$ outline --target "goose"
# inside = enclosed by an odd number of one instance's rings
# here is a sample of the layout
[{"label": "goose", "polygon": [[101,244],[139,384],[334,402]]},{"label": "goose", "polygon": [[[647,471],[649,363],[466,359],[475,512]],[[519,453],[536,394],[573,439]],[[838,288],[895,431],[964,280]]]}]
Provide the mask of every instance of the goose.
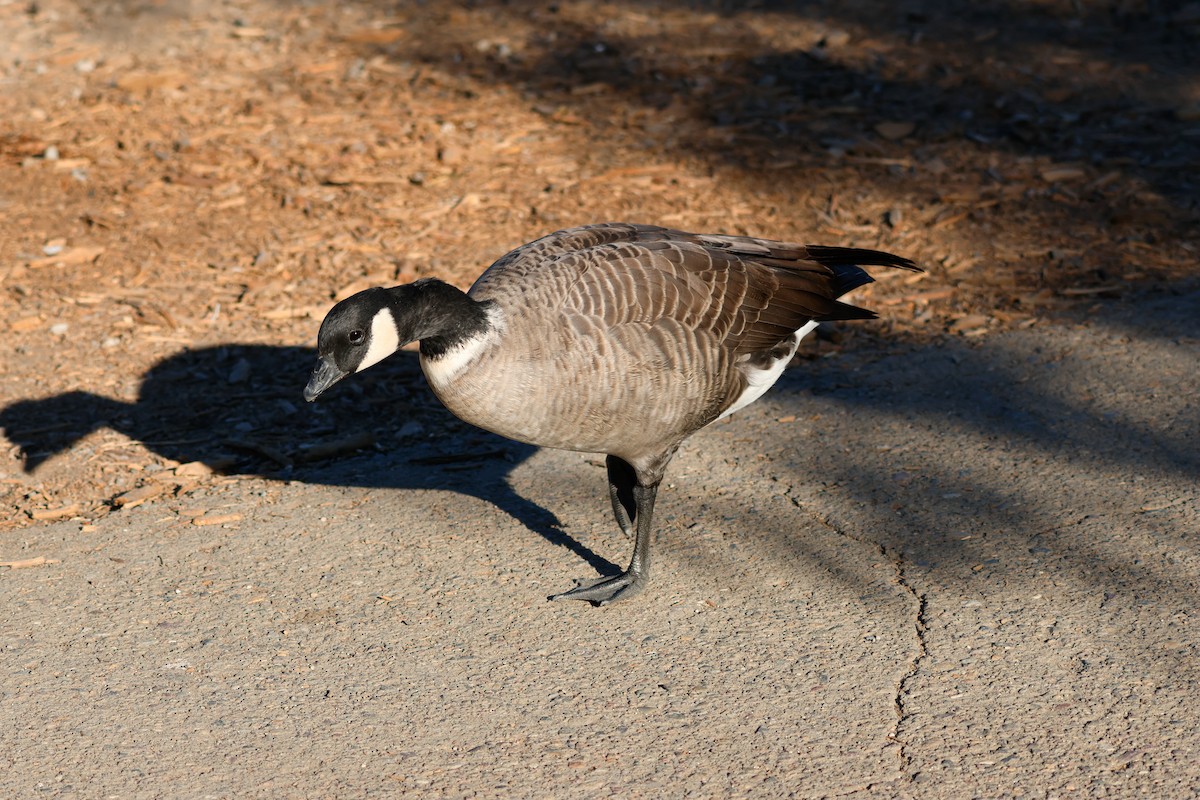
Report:
[{"label": "goose", "polygon": [[920,270],[910,259],[873,250],[807,245],[741,236],[691,233],[643,224],[603,223],[560,230],[514,249],[491,265],[466,292],[432,277],[390,288],[372,287],[338,302],[323,320],[318,333],[318,361],[303,394],[310,403],[344,377],[364,370],[417,340],[422,371],[436,396],[457,417],[480,428],[535,446],[605,454],[609,494],[618,528],[635,542],[628,567],[620,574],[549,596],[550,600],[579,599],[599,606],[634,595],[648,580],[653,513],[657,491],[666,469],[682,442],[695,432],[753,402],[777,381],[802,339],[822,321],[875,318],[875,313],[840,302],[839,296],[872,281],[862,265]]}]

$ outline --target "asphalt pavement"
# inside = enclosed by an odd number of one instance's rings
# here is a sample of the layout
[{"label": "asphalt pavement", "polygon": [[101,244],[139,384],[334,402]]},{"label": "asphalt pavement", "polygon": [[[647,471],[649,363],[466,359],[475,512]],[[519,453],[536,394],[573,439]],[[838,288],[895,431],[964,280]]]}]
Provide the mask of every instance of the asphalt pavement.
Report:
[{"label": "asphalt pavement", "polygon": [[451,797],[554,798],[644,797],[1181,798],[1200,796],[1200,487],[1200,292],[1188,288],[1114,300],[1004,334],[863,346],[793,368],[763,400],[694,437],[679,453],[659,494],[652,583],[634,600],[602,608],[544,598],[627,560],[630,543],[614,528],[600,457],[525,448],[487,437],[481,458],[414,460],[403,451],[372,452],[278,478],[234,474],[187,498],[196,514],[159,499],[110,514],[86,529],[71,520],[0,533],[0,561],[46,558],[40,566],[0,570],[0,795],[8,797]]}]

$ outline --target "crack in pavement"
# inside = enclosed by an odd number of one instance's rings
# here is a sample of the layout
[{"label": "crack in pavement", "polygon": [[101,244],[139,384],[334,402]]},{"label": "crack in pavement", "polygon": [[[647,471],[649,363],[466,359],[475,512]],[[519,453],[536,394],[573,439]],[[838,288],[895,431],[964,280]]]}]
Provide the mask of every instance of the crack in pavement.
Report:
[{"label": "crack in pavement", "polygon": [[901,735],[904,724],[911,716],[905,698],[923,663],[928,654],[927,640],[928,624],[928,594],[919,591],[908,581],[902,552],[895,552],[879,542],[857,536],[841,529],[826,515],[792,495],[789,488],[788,497],[796,507],[803,508],[810,513],[822,524],[838,535],[874,549],[893,566],[896,584],[912,597],[915,607],[912,617],[916,643],[915,651],[909,660],[907,669],[896,682],[893,700],[896,716],[896,720],[887,738],[897,745],[901,776],[908,782],[915,783],[912,771],[912,757],[909,753],[907,745]]},{"label": "crack in pavement", "polygon": [[916,600],[917,605],[914,621],[914,626],[917,642],[916,651],[910,659],[909,668],[897,682],[894,700],[897,717],[891,738],[898,746],[902,772],[909,781],[913,781],[912,760],[906,742],[901,736],[903,725],[911,715],[906,706],[905,698],[909,691],[909,685],[915,679],[922,664],[928,653],[926,635],[928,631],[927,614],[927,594],[916,590],[908,581],[905,572],[902,558],[898,556],[892,559],[886,547],[879,545],[880,552],[891,560],[896,570],[897,583],[903,588]]}]

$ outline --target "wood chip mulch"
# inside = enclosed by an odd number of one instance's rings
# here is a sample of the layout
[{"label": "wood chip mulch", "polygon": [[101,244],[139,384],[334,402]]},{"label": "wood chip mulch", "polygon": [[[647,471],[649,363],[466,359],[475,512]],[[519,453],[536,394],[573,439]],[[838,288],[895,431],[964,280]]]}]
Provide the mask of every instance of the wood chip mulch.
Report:
[{"label": "wood chip mulch", "polygon": [[[80,519],[195,492],[231,475],[281,475],[320,460],[429,438],[433,407],[410,361],[380,375],[387,396],[351,390],[313,417],[299,398],[318,322],[334,300],[371,285],[435,275],[465,287],[488,263],[512,247],[556,228],[592,221],[625,220],[895,251],[917,259],[927,273],[884,275],[857,298],[882,316],[845,336],[978,337],[1135,291],[1194,278],[1200,247],[1200,3],[1046,1],[1022,5],[848,0],[834,4],[626,2],[281,3],[264,0],[155,0],[144,2],[0,2],[0,338],[0,422],[0,526]],[[410,410],[408,433],[380,434],[344,421],[384,402]]]}]

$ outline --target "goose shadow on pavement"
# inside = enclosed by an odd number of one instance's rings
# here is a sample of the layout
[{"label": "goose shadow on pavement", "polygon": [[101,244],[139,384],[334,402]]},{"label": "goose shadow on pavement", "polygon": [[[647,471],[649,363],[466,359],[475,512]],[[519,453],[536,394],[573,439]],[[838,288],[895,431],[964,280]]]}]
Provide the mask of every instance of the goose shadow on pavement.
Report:
[{"label": "goose shadow on pavement", "polygon": [[201,462],[217,472],[339,486],[452,490],[489,501],[550,542],[567,548],[603,575],[619,573],[620,568],[563,532],[555,514],[518,495],[508,483],[510,472],[537,450],[459,422],[437,402],[425,384],[415,352],[404,351],[352,381],[343,382],[310,406],[300,395],[316,355],[307,347],[231,344],[179,352],[159,361],[144,375],[136,402],[126,402],[79,390],[41,399],[17,401],[0,410],[0,428],[21,453],[27,473],[94,431],[106,427],[140,442],[159,455],[180,463]]}]

